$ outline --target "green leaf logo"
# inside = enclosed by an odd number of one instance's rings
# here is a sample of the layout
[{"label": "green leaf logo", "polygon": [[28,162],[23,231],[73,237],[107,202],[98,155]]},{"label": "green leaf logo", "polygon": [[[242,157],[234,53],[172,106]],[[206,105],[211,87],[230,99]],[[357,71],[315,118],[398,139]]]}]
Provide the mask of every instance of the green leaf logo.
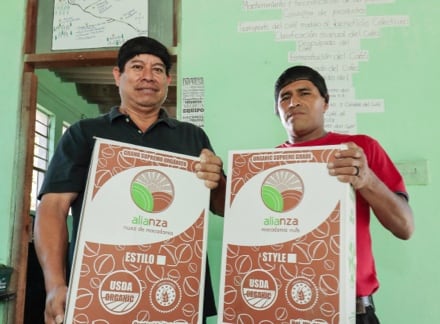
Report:
[{"label": "green leaf logo", "polygon": [[136,205],[140,208],[145,211],[152,212],[154,208],[154,199],[152,193],[145,187],[142,184],[135,182],[133,184],[132,182],[131,192],[132,198]]},{"label": "green leaf logo", "polygon": [[261,189],[261,193],[263,201],[268,208],[274,211],[281,212],[283,211],[283,206],[284,204],[282,194],[275,188],[271,186],[267,185],[263,185]]},{"label": "green leaf logo", "polygon": [[170,206],[174,198],[174,188],[172,183],[168,176],[162,172],[152,169],[148,169],[137,174],[132,182],[130,191],[133,202],[142,210],[151,213],[162,212]]},{"label": "green leaf logo", "polygon": [[261,198],[266,207],[275,212],[285,212],[294,209],[302,200],[304,193],[304,186],[302,180],[298,174],[293,171],[286,169],[280,169],[269,174],[265,179],[261,187]]}]

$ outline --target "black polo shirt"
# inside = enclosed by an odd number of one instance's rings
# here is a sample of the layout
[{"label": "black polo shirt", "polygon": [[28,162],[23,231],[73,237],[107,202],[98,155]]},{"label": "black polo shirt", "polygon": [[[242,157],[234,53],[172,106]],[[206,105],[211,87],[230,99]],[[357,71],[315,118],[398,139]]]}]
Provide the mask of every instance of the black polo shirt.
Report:
[{"label": "black polo shirt", "polygon": [[[128,116],[120,113],[118,107],[114,107],[110,112],[99,117],[81,120],[69,127],[62,137],[51,160],[39,193],[39,199],[46,193],[77,192],[79,196],[71,206],[73,219],[72,236],[69,252],[69,268],[73,257],[73,252],[76,240],[81,210],[91,157],[96,137],[108,139],[191,156],[199,156],[203,147],[213,150],[206,134],[201,128],[189,123],[169,118],[165,110],[161,109],[158,120],[144,133],[132,122]],[[206,272],[204,315],[208,316],[216,314],[214,298],[211,283],[208,262]]]}]

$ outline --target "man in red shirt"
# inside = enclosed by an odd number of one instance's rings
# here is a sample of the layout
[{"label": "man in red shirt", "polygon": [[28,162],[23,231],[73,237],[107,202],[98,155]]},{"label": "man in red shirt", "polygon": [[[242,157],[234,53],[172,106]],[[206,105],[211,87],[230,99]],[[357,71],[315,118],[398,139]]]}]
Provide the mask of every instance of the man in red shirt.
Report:
[{"label": "man in red shirt", "polygon": [[370,208],[374,213],[380,223],[397,237],[406,240],[410,238],[414,230],[414,223],[413,214],[408,202],[408,196],[403,179],[395,166],[385,151],[376,140],[366,135],[350,135],[327,132],[324,127],[324,115],[329,107],[329,95],[324,78],[315,70],[307,66],[294,66],[286,70],[280,75],[275,84],[276,113],[279,117],[288,135],[288,140],[279,146],[283,148],[302,146],[332,145],[346,143],[348,148],[337,153],[335,162],[328,164],[329,174],[335,176],[342,182],[350,183],[356,192],[356,235],[357,247],[356,302],[357,324],[379,323],[375,311],[372,295],[379,287],[372,250],[370,228]]}]

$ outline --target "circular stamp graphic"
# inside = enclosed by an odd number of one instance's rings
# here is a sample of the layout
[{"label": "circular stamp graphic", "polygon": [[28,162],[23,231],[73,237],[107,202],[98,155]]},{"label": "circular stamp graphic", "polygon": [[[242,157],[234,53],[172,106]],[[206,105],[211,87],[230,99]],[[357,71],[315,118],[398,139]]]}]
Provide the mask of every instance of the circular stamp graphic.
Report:
[{"label": "circular stamp graphic", "polygon": [[180,303],[182,296],[181,290],[177,283],[169,279],[164,279],[166,280],[161,280],[154,284],[151,290],[150,294],[152,305],[157,311],[165,313],[173,311]]},{"label": "circular stamp graphic", "polygon": [[288,169],[281,169],[272,172],[265,178],[261,187],[261,194],[262,200],[266,207],[275,212],[285,212],[294,209],[299,204],[303,197],[304,193],[304,185],[302,180],[298,174]]},{"label": "circular stamp graphic", "polygon": [[154,213],[162,212],[170,206],[174,198],[174,187],[167,175],[162,172],[152,169],[148,169],[137,174],[132,181],[130,190],[132,199],[137,206],[144,211]]},{"label": "circular stamp graphic", "polygon": [[126,271],[117,271],[109,274],[103,279],[99,288],[99,299],[102,306],[108,311],[113,314],[120,315],[128,313],[136,307],[140,300],[141,294],[141,285],[137,277]]},{"label": "circular stamp graphic", "polygon": [[301,311],[305,311],[311,309],[316,303],[318,299],[318,291],[316,285],[309,279],[305,277],[296,277],[286,285],[286,297],[290,305],[294,308]]},{"label": "circular stamp graphic", "polygon": [[269,272],[262,270],[253,270],[246,274],[243,278],[241,285],[241,292],[243,299],[250,308],[257,310],[263,310],[267,309],[272,306],[276,299],[277,293],[277,285],[275,279]]}]

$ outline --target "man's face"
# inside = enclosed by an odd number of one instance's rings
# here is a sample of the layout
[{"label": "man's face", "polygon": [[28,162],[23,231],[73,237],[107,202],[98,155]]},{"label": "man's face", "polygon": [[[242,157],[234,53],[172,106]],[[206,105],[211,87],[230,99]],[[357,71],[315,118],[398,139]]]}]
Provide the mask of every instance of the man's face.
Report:
[{"label": "man's face", "polygon": [[324,114],[328,107],[328,104],[319,92],[316,86],[310,80],[297,80],[283,87],[279,93],[277,103],[277,108],[281,121],[289,136],[290,140],[297,142],[315,139],[321,137],[324,130]]},{"label": "man's face", "polygon": [[124,72],[121,73],[117,67],[113,68],[113,73],[117,87],[118,85],[121,98],[121,106],[131,109],[138,109],[143,110],[152,108],[156,109],[160,108],[166,98],[171,77],[167,76],[165,66],[161,59],[153,55],[147,54],[139,54],[125,63]]}]

